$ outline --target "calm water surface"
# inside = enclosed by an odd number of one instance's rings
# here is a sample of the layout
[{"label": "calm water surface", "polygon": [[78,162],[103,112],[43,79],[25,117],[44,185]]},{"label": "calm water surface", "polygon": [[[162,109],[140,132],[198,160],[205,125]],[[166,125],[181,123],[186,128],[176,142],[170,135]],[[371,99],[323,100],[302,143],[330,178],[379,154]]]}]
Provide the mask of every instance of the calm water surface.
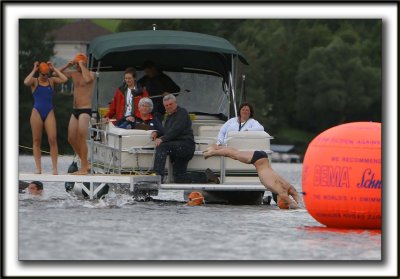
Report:
[{"label": "calm water surface", "polygon": [[[185,205],[182,191],[160,191],[158,198],[166,202],[134,202],[129,194],[111,191],[104,200],[81,200],[65,192],[64,183],[44,182],[45,194],[41,197],[33,197],[28,194],[19,194],[18,235],[18,248],[19,260],[381,260],[381,233],[376,231],[330,229],[326,228],[311,217],[305,209],[297,210],[279,210],[275,204],[255,206],[208,205],[200,207],[190,207]],[[274,163],[273,168],[301,191],[301,164]],[[34,162],[32,156],[20,156],[19,172],[33,172]],[[73,157],[59,157],[59,173],[66,173]],[[51,172],[51,163],[49,157],[42,157],[45,174]]]}]

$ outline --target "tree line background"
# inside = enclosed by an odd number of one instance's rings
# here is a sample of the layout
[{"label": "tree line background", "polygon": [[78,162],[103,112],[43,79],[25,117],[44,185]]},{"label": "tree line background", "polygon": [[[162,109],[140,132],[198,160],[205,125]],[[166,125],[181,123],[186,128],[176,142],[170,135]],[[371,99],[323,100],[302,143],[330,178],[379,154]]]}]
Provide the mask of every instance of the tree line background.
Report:
[{"label": "tree line background", "polygon": [[[141,30],[150,30],[153,24],[157,24],[157,29],[164,29],[197,32],[223,37],[232,43],[247,59],[250,65],[243,68],[246,79],[246,99],[255,107],[255,118],[263,124],[267,132],[274,137],[273,144],[295,144],[297,153],[304,154],[309,142],[322,131],[343,123],[359,121],[368,121],[381,122],[382,114],[382,21],[377,19],[148,19],[119,20],[117,25],[113,20],[113,32]],[[30,19],[19,21],[19,145],[31,147],[32,141],[29,119],[33,103],[30,89],[24,86],[23,80],[32,69],[34,61],[48,61],[54,54],[53,50],[54,42],[43,30],[50,31],[58,28],[69,21],[59,20]],[[73,154],[67,140],[67,128],[72,106],[72,96],[57,93],[54,99],[59,149],[60,154]],[[45,133],[42,142],[42,150],[49,151]],[[20,153],[32,153],[25,148],[20,148]],[[107,19],[100,23],[107,27]]]}]

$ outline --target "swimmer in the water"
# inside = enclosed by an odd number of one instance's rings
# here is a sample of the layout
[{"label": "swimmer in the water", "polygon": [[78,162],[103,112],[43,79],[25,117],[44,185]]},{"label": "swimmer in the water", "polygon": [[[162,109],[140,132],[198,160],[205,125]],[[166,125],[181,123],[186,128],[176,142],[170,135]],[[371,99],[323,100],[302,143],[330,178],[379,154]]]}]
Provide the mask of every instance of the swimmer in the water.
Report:
[{"label": "swimmer in the water", "polygon": [[213,156],[222,156],[231,158],[247,164],[253,164],[257,171],[260,180],[263,185],[272,192],[278,195],[278,200],[281,199],[285,202],[288,208],[292,209],[296,209],[300,208],[301,198],[295,188],[285,180],[272,169],[268,159],[268,154],[263,151],[240,151],[231,147],[221,146],[215,144],[208,147],[203,153],[203,155],[206,159]]},{"label": "swimmer in the water", "polygon": [[43,191],[43,183],[39,181],[33,181],[29,183],[27,183],[23,181],[19,181],[19,193],[24,193],[26,192],[32,195],[38,196],[42,195]]}]

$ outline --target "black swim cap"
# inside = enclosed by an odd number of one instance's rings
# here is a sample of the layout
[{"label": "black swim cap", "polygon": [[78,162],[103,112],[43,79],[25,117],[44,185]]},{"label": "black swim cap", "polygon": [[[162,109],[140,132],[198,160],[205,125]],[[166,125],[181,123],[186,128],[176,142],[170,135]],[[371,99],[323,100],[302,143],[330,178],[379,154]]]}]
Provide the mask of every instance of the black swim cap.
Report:
[{"label": "black swim cap", "polygon": [[39,190],[43,190],[43,183],[39,181],[32,181],[31,184],[35,184]]}]

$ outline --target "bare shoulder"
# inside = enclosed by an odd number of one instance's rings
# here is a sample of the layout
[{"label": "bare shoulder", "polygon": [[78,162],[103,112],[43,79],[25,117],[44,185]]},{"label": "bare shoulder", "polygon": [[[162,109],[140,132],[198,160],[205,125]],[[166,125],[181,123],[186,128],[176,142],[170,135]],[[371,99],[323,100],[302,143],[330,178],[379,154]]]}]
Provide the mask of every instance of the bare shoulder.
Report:
[{"label": "bare shoulder", "polygon": [[54,88],[54,84],[57,83],[57,79],[53,77],[51,77],[50,79],[49,77],[49,82],[52,88]]}]

